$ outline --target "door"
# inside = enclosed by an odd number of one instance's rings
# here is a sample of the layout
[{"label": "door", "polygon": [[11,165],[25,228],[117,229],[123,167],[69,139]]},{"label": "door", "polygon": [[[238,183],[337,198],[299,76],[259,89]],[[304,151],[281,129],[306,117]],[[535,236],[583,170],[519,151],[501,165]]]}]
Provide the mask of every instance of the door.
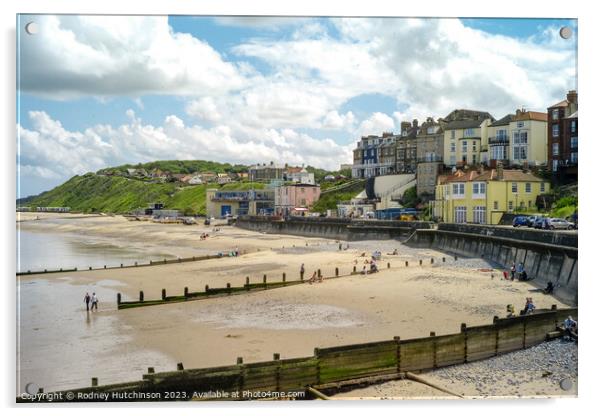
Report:
[{"label": "door", "polygon": [[230,215],[232,211],[231,205],[222,205],[221,208],[221,216],[223,217],[227,215]]}]

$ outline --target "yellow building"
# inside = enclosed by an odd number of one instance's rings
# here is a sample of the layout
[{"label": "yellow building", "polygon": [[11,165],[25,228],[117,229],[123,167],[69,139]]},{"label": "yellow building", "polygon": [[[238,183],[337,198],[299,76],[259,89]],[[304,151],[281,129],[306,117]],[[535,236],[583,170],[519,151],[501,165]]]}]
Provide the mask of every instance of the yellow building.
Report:
[{"label": "yellow building", "polygon": [[526,164],[531,165],[543,165],[547,163],[548,140],[547,135],[547,114],[522,109],[513,114],[509,114],[488,126],[487,133],[483,138],[487,137],[488,149],[488,157],[490,161],[503,162],[505,166],[522,166]]},{"label": "yellow building", "polygon": [[486,144],[487,130],[493,119],[489,113],[485,112],[470,110],[456,110],[440,121],[444,131],[443,161],[445,165],[450,167],[459,166],[474,166],[481,163],[481,139],[484,138],[483,144]]},{"label": "yellow building", "polygon": [[498,224],[503,214],[507,212],[512,212],[518,209],[525,210],[535,210],[537,196],[549,192],[550,188],[550,183],[530,173],[519,170],[509,170],[498,167],[498,169],[481,172],[475,170],[468,172],[459,171],[448,177],[439,176],[436,191],[436,199],[433,204],[433,215],[444,222],[463,223]]}]

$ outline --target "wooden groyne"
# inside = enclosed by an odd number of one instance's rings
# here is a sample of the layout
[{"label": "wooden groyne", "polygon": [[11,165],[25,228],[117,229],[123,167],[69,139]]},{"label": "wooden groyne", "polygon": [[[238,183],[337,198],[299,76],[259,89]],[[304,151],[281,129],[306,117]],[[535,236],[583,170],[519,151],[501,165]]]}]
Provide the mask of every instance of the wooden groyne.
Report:
[{"label": "wooden groyne", "polygon": [[[536,314],[500,319],[494,316],[492,324],[469,327],[462,322],[459,333],[437,335],[432,331],[428,337],[406,339],[396,336],[389,340],[323,348],[315,348],[313,356],[283,359],[277,352],[270,361],[243,363],[243,357],[237,357],[235,365],[193,369],[184,369],[183,363],[178,363],[175,371],[156,373],[151,366],[141,380],[118,384],[100,385],[97,377],[92,378],[92,386],[88,387],[33,396],[38,401],[124,401],[211,400],[251,400],[261,398],[287,398],[291,392],[306,392],[309,386],[323,394],[336,391],[342,385],[353,385],[356,379],[382,381],[405,378],[409,373],[411,379],[417,373],[459,364],[468,363],[527,348],[546,341],[567,316],[578,317],[577,308],[558,309],[554,306],[549,310],[539,310]],[[17,402],[27,402],[32,399],[26,394],[17,397]]]},{"label": "wooden groyne", "polygon": [[[286,273],[282,273],[281,279],[269,281],[265,273],[260,282],[252,282],[250,276],[245,277],[245,283],[241,286],[233,286],[227,282],[225,287],[218,287],[212,288],[208,285],[201,291],[190,291],[188,287],[184,287],[181,294],[168,296],[166,289],[162,289],[160,299],[154,299],[148,300],[145,298],[144,291],[140,291],[137,300],[125,301],[121,293],[117,293],[117,309],[126,309],[139,307],[160,305],[228,296],[292,286],[309,282],[308,276],[300,273],[298,277],[293,279],[287,278]],[[414,266],[433,265],[437,263],[445,264],[447,259],[445,256],[439,259],[429,258],[410,261],[401,261],[399,266],[392,265],[391,261],[380,263],[387,269],[401,269]],[[323,275],[321,269],[316,270],[318,279],[325,280],[347,277],[358,275],[363,275],[363,271],[354,266],[352,270],[344,274],[338,267],[334,267],[333,274],[327,276]],[[457,260],[457,256],[447,258],[450,260]],[[379,270],[383,270],[382,266]]]},{"label": "wooden groyne", "polygon": [[46,269],[38,271],[33,271],[29,270],[22,272],[17,272],[16,275],[28,275],[39,274],[58,273],[84,271],[109,270],[131,268],[154,266],[199,261],[222,258],[228,258],[228,254],[214,254],[216,255],[195,256],[183,258],[178,257],[174,259],[152,260],[148,262],[135,262],[132,264],[121,264],[118,266],[109,266],[105,265],[102,267],[91,267],[78,269],[77,267],[72,268]]}]

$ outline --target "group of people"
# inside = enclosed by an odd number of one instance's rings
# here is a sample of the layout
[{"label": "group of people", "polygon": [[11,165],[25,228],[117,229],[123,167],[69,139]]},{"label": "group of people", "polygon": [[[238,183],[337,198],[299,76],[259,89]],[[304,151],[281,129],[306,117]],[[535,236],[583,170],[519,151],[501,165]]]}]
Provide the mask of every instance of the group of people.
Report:
[{"label": "group of people", "polygon": [[93,293],[91,297],[87,291],[84,297],[84,302],[86,305],[86,311],[94,310],[94,309],[98,310],[98,298],[94,292]]},{"label": "group of people", "polygon": [[204,240],[210,237],[211,236],[207,233],[203,232],[200,236],[200,239],[203,240]]},{"label": "group of people", "polygon": [[514,282],[515,278],[520,281],[524,281],[528,280],[527,278],[527,274],[525,270],[523,262],[519,262],[518,266],[513,262],[511,267],[510,270],[510,279]]},{"label": "group of people", "polygon": [[527,296],[525,306],[522,312],[520,313],[523,315],[532,314],[535,310],[535,306],[532,298]]},{"label": "group of people", "polygon": [[[323,276],[316,271],[314,271],[311,278],[308,280],[309,284],[317,283],[321,283],[323,280]],[[304,263],[303,263],[300,268],[300,273],[302,279],[306,271],[305,270]]]},{"label": "group of people", "polygon": [[575,321],[570,314],[567,318],[563,323],[562,327],[564,330],[564,338],[565,340],[569,340],[573,339],[577,340],[577,321]]}]

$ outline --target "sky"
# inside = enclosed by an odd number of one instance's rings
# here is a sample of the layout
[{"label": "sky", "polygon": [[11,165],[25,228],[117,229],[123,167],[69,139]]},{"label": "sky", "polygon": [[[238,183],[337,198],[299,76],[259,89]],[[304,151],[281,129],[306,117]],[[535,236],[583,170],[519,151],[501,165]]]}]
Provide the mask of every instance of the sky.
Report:
[{"label": "sky", "polygon": [[[444,117],[456,108],[483,110],[499,118],[521,107],[540,112],[564,98],[568,89],[576,89],[577,21],[569,19],[348,18],[19,15],[17,32],[17,141],[18,197],[33,195],[57,186],[71,177],[110,166],[159,160],[196,159],[248,164],[276,162],[336,169],[343,163],[351,163],[353,149],[361,135],[399,132],[401,121]],[[574,35],[566,41],[558,35],[561,27],[571,26]],[[25,33],[25,25],[34,21],[39,31],[32,35]]]}]

